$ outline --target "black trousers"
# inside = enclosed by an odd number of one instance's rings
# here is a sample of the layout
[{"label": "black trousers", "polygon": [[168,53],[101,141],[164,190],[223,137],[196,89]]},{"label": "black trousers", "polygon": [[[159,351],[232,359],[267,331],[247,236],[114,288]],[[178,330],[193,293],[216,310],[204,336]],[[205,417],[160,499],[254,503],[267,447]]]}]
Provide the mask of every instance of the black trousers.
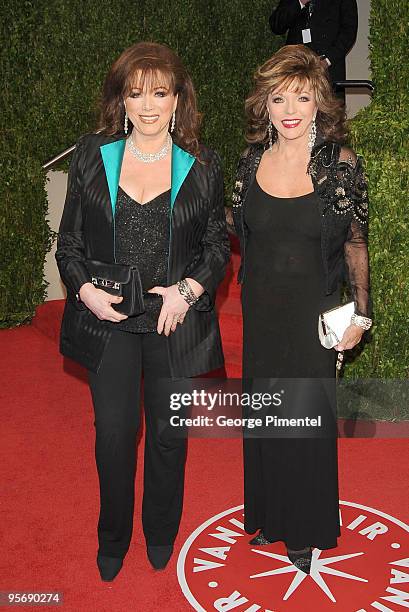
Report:
[{"label": "black trousers", "polygon": [[144,456],[144,483],[142,517],[144,534],[147,544],[154,545],[172,544],[178,532],[182,509],[184,484],[184,470],[186,455],[186,437],[175,438],[175,433],[169,425],[169,395],[171,385],[166,336],[155,333],[133,333],[114,330],[104,353],[103,361],[97,374],[89,372],[89,381],[94,405],[96,434],[95,453],[100,486],[100,512],[98,526],[99,554],[114,557],[124,557],[130,545],[133,525],[134,499],[134,484],[136,469],[136,440],[140,422],[140,396],[142,372],[144,376],[144,398],[146,433]]}]

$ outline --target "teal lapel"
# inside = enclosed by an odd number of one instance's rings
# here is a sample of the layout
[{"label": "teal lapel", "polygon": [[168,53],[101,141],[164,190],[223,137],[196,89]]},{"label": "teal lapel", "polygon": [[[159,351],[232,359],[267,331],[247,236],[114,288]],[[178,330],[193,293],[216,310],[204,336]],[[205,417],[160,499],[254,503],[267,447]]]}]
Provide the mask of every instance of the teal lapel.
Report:
[{"label": "teal lapel", "polygon": [[[125,146],[125,139],[123,138],[100,147],[101,154],[105,170],[108,186],[111,203],[113,219],[115,216],[115,209],[120,175]],[[181,187],[186,177],[195,161],[196,158],[173,143],[172,148],[171,188],[171,208],[173,209],[174,203]]]},{"label": "teal lapel", "polygon": [[110,143],[100,146],[101,155],[103,160],[108,186],[111,203],[113,219],[115,216],[115,210],[119,180],[124,152],[125,146],[125,139],[123,138]]},{"label": "teal lapel", "polygon": [[172,158],[171,181],[171,209],[173,210],[174,203],[180,189],[186,177],[195,161],[196,158],[173,143],[172,148]]}]

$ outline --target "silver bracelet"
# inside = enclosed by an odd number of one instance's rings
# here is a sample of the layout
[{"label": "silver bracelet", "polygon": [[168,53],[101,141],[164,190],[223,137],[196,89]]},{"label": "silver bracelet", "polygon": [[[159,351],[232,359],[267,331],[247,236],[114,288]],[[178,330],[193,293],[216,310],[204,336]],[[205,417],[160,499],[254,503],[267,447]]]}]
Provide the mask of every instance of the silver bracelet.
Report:
[{"label": "silver bracelet", "polygon": [[356,325],[364,329],[365,330],[369,330],[372,325],[372,319],[371,319],[367,317],[361,316],[354,313],[351,317],[351,323]]},{"label": "silver bracelet", "polygon": [[195,294],[186,279],[181,280],[176,283],[179,291],[181,295],[187,303],[191,306],[195,304],[199,299]]}]

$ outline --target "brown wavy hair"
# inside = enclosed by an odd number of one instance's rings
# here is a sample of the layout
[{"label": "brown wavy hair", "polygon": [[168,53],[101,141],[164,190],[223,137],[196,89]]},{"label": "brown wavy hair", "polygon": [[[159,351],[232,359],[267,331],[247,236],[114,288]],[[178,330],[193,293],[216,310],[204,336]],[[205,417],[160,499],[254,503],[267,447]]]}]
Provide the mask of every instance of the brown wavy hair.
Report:
[{"label": "brown wavy hair", "polygon": [[[253,90],[245,102],[245,109],[247,121],[246,134],[247,143],[267,143],[269,119],[267,107],[267,99],[269,94],[274,91],[285,90],[294,87],[295,91],[302,91],[306,85],[310,86],[314,92],[318,109],[316,117],[317,134],[320,140],[331,140],[342,144],[347,137],[345,108],[342,101],[335,97],[328,75],[328,70],[325,64],[314,51],[304,45],[299,44],[283,46],[255,72],[254,77],[255,84]],[[273,125],[273,142],[277,137],[277,132]]]},{"label": "brown wavy hair", "polygon": [[[106,135],[124,135],[124,124],[125,112],[124,99],[128,96],[138,80],[138,86],[142,88],[147,78],[154,86],[165,86],[172,91],[174,95],[178,94],[178,102],[175,115],[175,127],[172,137],[176,144],[196,157],[200,155],[199,139],[199,131],[201,116],[197,109],[196,95],[191,78],[178,56],[168,46],[152,42],[139,42],[124,50],[112,66],[104,82],[100,107],[100,128]],[[129,119],[128,130],[132,129],[132,123]]]}]

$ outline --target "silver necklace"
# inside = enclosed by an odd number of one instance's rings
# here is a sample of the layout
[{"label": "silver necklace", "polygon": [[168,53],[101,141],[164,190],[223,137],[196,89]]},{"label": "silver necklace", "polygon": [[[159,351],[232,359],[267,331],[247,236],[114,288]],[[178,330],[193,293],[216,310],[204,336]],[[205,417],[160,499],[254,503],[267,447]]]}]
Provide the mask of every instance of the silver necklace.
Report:
[{"label": "silver necklace", "polygon": [[144,163],[152,163],[160,160],[164,158],[168,153],[171,147],[172,143],[172,138],[168,132],[166,141],[163,146],[158,152],[154,153],[144,153],[134,144],[131,135],[127,140],[127,145],[131,153],[140,161]]}]

